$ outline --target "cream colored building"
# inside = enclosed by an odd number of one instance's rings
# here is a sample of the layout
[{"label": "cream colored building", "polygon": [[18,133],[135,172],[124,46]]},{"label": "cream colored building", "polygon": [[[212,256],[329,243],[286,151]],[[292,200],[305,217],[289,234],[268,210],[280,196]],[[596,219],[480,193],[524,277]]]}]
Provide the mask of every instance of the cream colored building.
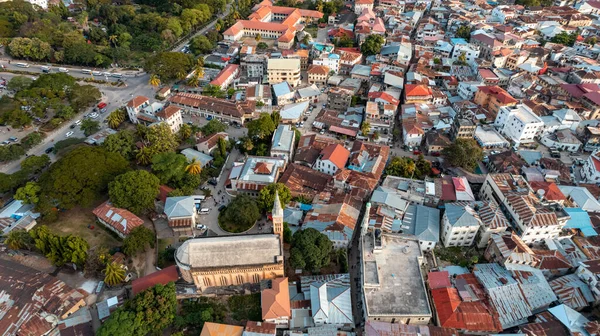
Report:
[{"label": "cream colored building", "polygon": [[299,85],[301,80],[301,63],[300,59],[268,59],[267,68],[268,81],[271,85],[287,81],[291,86],[295,87]]},{"label": "cream colored building", "polygon": [[216,287],[257,283],[266,279],[273,279],[284,276],[283,231],[283,210],[276,193],[274,207],[272,213],[274,234],[235,235],[192,239],[186,241],[176,250],[175,259],[184,280],[194,283],[199,290],[203,291],[211,287]]}]

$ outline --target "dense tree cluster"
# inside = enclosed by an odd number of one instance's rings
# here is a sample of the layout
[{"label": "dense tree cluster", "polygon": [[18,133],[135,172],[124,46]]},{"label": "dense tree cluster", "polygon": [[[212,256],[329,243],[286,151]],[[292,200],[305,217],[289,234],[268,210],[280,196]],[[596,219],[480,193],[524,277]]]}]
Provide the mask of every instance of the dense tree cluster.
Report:
[{"label": "dense tree cluster", "polygon": [[236,233],[237,232],[244,232],[251,228],[261,216],[257,202],[252,198],[250,196],[241,194],[235,197],[223,211],[219,215],[219,223],[221,227],[227,231]]},{"label": "dense tree cluster", "polygon": [[[12,38],[7,45],[7,50],[12,57],[36,61],[51,61],[59,63],[104,67],[116,62],[128,61],[133,57],[141,60],[145,54],[164,50],[173,45],[180,38],[209,22],[216,14],[225,10],[226,0],[139,1],[134,4],[127,2],[119,7],[106,0],[90,0],[86,2],[86,11],[81,12],[70,21],[66,19],[73,16],[62,3],[50,7],[50,11],[37,11],[33,5],[24,1],[18,0],[0,4],[0,38]],[[102,23],[103,27],[97,27],[90,24],[92,20]]]},{"label": "dense tree cluster", "polygon": [[145,251],[149,247],[154,248],[155,244],[155,235],[153,231],[143,226],[139,226],[132,230],[124,241],[123,248],[126,255],[132,256]]},{"label": "dense tree cluster", "polygon": [[111,314],[109,318],[103,323],[97,333],[98,336],[110,336],[117,335],[124,336],[147,335],[151,333],[156,334],[161,334],[163,330],[172,324],[176,314],[177,302],[174,282],[172,282],[164,286],[159,284],[136,295],[133,299],[129,300],[121,307]]},{"label": "dense tree cluster", "polygon": [[462,139],[458,138],[451,145],[443,150],[443,154],[451,165],[464,168],[471,171],[475,169],[479,161],[481,161],[483,157],[483,152],[481,148],[474,139]]},{"label": "dense tree cluster", "polygon": [[312,228],[307,228],[309,229],[300,230],[293,234],[292,239],[292,247],[290,251],[290,262],[293,268],[304,269],[313,272],[319,272],[321,268],[322,268],[330,264],[330,255],[333,247],[332,243],[327,236]]},{"label": "dense tree cluster", "polygon": [[65,236],[60,236],[52,233],[48,227],[44,225],[38,225],[29,232],[34,241],[35,247],[51,261],[55,266],[62,266],[67,263],[72,263],[78,266],[82,267],[86,260],[89,247],[88,243],[83,238],[71,235]]},{"label": "dense tree cluster", "polygon": [[154,201],[159,192],[159,179],[153,174],[144,170],[130,171],[118,176],[110,183],[108,189],[110,199],[114,206],[126,209],[136,214],[140,214],[154,207]]},{"label": "dense tree cluster", "polygon": [[270,212],[274,206],[275,193],[277,190],[280,201],[282,209],[290,202],[291,198],[291,194],[289,188],[285,184],[281,183],[274,183],[267,186],[260,190],[259,195],[257,200],[259,208],[262,212]]},{"label": "dense tree cluster", "polygon": [[375,34],[371,35],[369,35],[365,40],[361,46],[361,50],[362,54],[366,56],[379,54],[383,46],[385,41],[383,36]]},{"label": "dense tree cluster", "polygon": [[394,156],[390,161],[385,170],[386,175],[398,176],[400,177],[422,179],[427,176],[431,174],[431,163],[424,159],[423,155],[419,155],[416,161],[409,157],[404,157]]}]

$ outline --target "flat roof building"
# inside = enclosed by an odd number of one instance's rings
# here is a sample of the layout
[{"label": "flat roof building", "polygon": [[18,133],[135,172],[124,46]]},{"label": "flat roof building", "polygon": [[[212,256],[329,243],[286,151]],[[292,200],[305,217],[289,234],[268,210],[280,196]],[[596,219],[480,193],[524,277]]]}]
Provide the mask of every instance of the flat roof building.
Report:
[{"label": "flat roof building", "polygon": [[418,241],[392,234],[378,233],[377,232],[366,233],[362,238],[362,261],[361,265],[362,271],[362,291],[364,303],[364,314],[367,321],[380,321],[409,324],[426,325],[430,322],[432,314],[421,270],[422,256]]}]

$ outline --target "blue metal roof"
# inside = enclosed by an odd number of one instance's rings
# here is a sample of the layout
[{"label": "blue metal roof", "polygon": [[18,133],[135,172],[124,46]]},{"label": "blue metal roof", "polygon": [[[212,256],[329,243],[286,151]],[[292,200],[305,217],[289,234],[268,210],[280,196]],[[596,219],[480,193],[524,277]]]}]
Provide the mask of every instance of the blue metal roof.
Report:
[{"label": "blue metal roof", "polygon": [[591,222],[588,212],[580,208],[563,208],[569,215],[571,219],[567,221],[566,225],[563,227],[566,229],[579,229],[586,237],[590,236],[594,236],[598,235],[594,229]]}]

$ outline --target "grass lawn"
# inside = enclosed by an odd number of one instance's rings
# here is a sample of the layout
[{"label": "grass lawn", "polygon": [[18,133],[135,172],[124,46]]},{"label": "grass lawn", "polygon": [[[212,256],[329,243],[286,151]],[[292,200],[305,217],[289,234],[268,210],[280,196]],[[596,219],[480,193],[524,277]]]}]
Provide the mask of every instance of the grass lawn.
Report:
[{"label": "grass lawn", "polygon": [[463,247],[444,247],[439,244],[435,248],[434,252],[437,257],[442,260],[450,263],[454,265],[458,265],[464,267],[471,267],[479,262],[483,261],[483,252],[474,247],[465,248]]},{"label": "grass lawn", "polygon": [[[58,220],[50,223],[42,220],[40,224],[47,225],[52,232],[62,235],[72,234],[84,238],[89,244],[91,248],[103,245],[110,249],[123,243],[115,235],[111,233],[99,223],[96,222],[96,218],[92,212],[93,208],[81,208],[77,207],[60,213]],[[93,229],[88,228],[88,225],[94,225]]]},{"label": "grass lawn", "polygon": [[260,293],[256,293],[249,295],[238,295],[232,296],[228,298],[227,303],[229,310],[231,318],[238,321],[250,320],[255,321],[260,321],[262,318],[261,304],[261,300]]},{"label": "grass lawn", "polygon": [[304,31],[308,33],[314,38],[318,37],[317,36],[318,27],[308,27],[303,29],[305,30]]}]

